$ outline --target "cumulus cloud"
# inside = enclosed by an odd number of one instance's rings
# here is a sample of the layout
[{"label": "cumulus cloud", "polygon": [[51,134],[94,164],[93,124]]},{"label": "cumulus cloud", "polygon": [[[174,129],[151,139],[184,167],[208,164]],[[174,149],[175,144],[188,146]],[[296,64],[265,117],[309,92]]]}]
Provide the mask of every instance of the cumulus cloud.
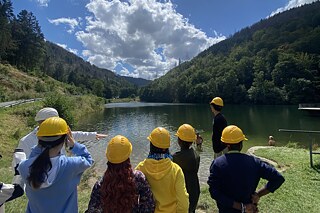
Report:
[{"label": "cumulus cloud", "polygon": [[74,32],[75,28],[79,25],[79,21],[81,21],[81,18],[78,18],[78,20],[74,18],[60,18],[56,19],[48,19],[48,21],[52,24],[57,25],[55,26],[62,24],[64,24],[68,26],[70,28],[66,31],[69,33],[70,33]]},{"label": "cumulus cloud", "polygon": [[270,16],[272,16],[278,13],[280,13],[293,8],[301,6],[305,4],[307,4],[318,1],[319,0],[289,0],[288,4],[285,6],[277,9],[276,11],[272,12]]},{"label": "cumulus cloud", "polygon": [[49,4],[50,0],[36,0],[36,1],[39,5],[44,7],[48,7],[48,2]]},{"label": "cumulus cloud", "polygon": [[78,50],[76,49],[68,48],[66,44],[55,43],[57,44],[57,45],[63,48],[72,53],[77,55],[78,54]]},{"label": "cumulus cloud", "polygon": [[121,62],[128,64],[134,69],[132,71],[124,68],[118,73],[130,76],[140,77],[148,79],[153,79],[163,75],[172,68],[177,65],[179,59],[183,61],[189,60],[213,44],[226,38],[220,34],[213,37],[208,37],[205,33],[188,22],[188,20],[174,10],[175,6],[170,1],[158,2],[155,0],[131,0],[124,2],[117,0],[106,1],[102,0],[92,0],[85,6],[91,14],[86,19],[86,29],[75,33],[77,38],[83,45],[84,49],[82,54],[90,62],[97,66],[113,70]]}]

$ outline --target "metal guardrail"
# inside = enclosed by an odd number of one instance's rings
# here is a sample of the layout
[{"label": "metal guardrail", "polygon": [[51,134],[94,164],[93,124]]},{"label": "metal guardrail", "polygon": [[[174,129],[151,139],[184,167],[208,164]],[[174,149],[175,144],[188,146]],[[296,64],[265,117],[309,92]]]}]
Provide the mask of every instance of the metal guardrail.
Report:
[{"label": "metal guardrail", "polygon": [[6,107],[11,107],[25,103],[28,103],[38,101],[42,99],[43,98],[35,98],[33,99],[27,99],[15,101],[6,102],[0,103],[0,109],[1,107],[8,108]]},{"label": "metal guardrail", "polygon": [[[286,132],[297,133],[301,133],[308,134],[310,138],[313,138],[309,135],[312,134],[320,134],[320,131],[304,130],[299,130],[283,129],[279,129],[279,132]],[[309,143],[309,148],[310,162],[310,166],[313,168],[315,168],[313,162],[313,154],[320,154],[320,152],[316,152],[312,150],[313,146],[313,142],[312,139]],[[314,141],[314,138],[313,139]]]}]

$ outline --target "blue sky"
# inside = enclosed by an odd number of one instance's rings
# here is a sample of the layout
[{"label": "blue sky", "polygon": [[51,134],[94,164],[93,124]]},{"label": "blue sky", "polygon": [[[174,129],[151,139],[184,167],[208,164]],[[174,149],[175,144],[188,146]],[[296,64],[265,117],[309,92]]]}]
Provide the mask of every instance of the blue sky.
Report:
[{"label": "blue sky", "polygon": [[15,14],[25,9],[33,13],[37,18],[46,39],[57,44],[69,51],[74,53],[93,64],[99,67],[108,69],[122,75],[152,79],[162,76],[177,64],[179,60],[185,61],[193,58],[199,53],[212,45],[226,38],[245,27],[249,26],[269,16],[306,3],[310,3],[317,0],[170,0],[128,0],[124,1],[114,0],[12,0]]}]

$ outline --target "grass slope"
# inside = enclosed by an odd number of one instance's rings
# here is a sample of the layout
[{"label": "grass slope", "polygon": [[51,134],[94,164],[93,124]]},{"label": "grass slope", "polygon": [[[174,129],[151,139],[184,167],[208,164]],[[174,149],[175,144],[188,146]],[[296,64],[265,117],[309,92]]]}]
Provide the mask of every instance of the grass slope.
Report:
[{"label": "grass slope", "polygon": [[44,75],[37,74],[33,72],[29,73],[22,72],[10,65],[0,63],[0,102],[14,100],[35,98],[38,97],[45,97],[49,93],[55,93],[71,95],[77,95],[86,94],[86,91],[84,89],[76,87],[75,86],[60,82],[48,76]]}]

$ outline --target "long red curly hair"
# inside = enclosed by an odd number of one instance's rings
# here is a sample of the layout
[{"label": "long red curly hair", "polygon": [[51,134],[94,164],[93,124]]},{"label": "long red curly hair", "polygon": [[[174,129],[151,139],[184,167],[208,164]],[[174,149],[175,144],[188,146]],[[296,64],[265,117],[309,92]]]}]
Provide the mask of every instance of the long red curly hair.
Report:
[{"label": "long red curly hair", "polygon": [[107,163],[108,167],[104,174],[102,183],[101,188],[101,194],[102,208],[104,213],[119,213],[117,212],[126,213],[131,213],[133,208],[138,202],[138,198],[136,186],[134,180],[134,176],[130,161],[128,158],[127,160],[119,164],[114,164],[109,162]]}]

